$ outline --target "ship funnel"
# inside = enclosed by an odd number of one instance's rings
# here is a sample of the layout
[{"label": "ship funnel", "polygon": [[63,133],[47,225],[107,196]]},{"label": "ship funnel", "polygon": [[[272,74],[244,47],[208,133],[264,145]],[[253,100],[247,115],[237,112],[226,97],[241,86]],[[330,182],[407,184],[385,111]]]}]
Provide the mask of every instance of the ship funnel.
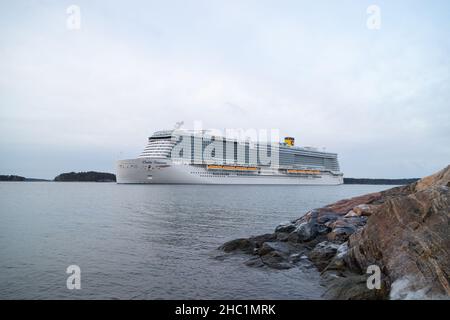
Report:
[{"label": "ship funnel", "polygon": [[285,144],[291,147],[294,146],[295,138],[291,137],[285,137],[284,140]]}]

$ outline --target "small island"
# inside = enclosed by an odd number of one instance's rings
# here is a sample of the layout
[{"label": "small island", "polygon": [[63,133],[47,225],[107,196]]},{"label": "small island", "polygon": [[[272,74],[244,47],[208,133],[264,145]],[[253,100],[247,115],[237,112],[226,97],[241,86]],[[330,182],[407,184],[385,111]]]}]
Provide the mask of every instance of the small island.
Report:
[{"label": "small island", "polygon": [[5,182],[3,181],[12,182],[41,182],[48,181],[50,180],[43,179],[27,178],[22,176],[14,175],[0,175],[0,181]]},{"label": "small island", "polygon": [[25,181],[26,179],[25,177],[14,175],[0,175],[0,181]]},{"label": "small island", "polygon": [[55,177],[53,181],[60,182],[116,182],[116,177],[114,174],[110,173],[98,172],[90,171],[88,172],[77,172],[63,173]]}]

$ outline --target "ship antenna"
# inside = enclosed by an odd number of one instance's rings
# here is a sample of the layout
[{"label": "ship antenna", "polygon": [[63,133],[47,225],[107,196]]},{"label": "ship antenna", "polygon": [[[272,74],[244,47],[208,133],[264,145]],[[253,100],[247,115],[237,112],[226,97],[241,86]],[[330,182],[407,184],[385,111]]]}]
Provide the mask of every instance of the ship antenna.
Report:
[{"label": "ship antenna", "polygon": [[177,121],[174,127],[175,130],[179,129],[180,127],[184,125],[184,121],[179,121],[178,123]]}]

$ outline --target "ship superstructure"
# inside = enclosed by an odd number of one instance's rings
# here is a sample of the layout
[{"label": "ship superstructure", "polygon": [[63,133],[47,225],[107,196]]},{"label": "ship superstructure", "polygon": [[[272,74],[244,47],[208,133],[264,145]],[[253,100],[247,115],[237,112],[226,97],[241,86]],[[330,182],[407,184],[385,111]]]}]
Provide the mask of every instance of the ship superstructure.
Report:
[{"label": "ship superstructure", "polygon": [[280,184],[337,185],[343,183],[343,174],[341,173],[336,153],[325,152],[309,147],[296,147],[294,137],[286,137],[282,143],[258,142],[226,138],[218,135],[214,135],[206,130],[194,131],[176,129],[172,130],[157,131],[149,138],[146,146],[138,158],[118,161],[117,166],[117,183],[141,183],[164,184],[172,183],[187,184]]}]

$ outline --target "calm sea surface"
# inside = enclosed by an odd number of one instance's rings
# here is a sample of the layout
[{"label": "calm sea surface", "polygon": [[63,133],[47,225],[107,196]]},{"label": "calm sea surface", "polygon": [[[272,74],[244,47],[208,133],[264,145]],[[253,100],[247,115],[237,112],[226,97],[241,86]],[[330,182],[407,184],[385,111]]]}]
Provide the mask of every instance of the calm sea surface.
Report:
[{"label": "calm sea surface", "polygon": [[[278,223],[297,218],[309,210],[345,198],[385,189],[391,186],[344,185],[340,186],[245,186],[123,185],[105,183],[1,182],[0,190],[0,299],[245,299],[298,299],[319,298],[324,289],[319,285],[319,273],[313,269],[291,269],[284,272],[244,266],[245,257],[237,255],[223,261],[213,258],[219,254],[215,249],[227,240],[270,232]],[[81,268],[81,290],[68,290],[66,286],[66,268],[74,263]]]}]

